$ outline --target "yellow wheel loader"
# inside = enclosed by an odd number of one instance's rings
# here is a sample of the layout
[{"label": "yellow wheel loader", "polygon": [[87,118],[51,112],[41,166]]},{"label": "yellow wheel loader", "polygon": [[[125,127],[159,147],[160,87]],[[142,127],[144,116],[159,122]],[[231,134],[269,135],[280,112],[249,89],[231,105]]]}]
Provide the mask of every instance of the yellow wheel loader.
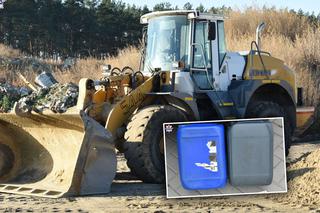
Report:
[{"label": "yellow wheel loader", "polygon": [[310,119],[310,110],[300,110],[298,120],[296,114],[296,91],[295,74],[280,60],[271,56],[271,54],[260,50],[260,34],[264,26],[262,23],[257,29],[257,41],[252,42],[250,50],[243,52],[230,52],[226,51],[223,17],[186,10],[155,12],[141,16],[141,23],[147,25],[143,35],[144,44],[142,53],[140,71],[134,71],[127,67],[122,70],[116,68],[107,70],[104,77],[100,80],[82,79],[79,84],[79,94],[77,106],[62,114],[47,112],[39,113],[21,111],[17,103],[12,113],[0,115],[0,192],[17,193],[51,197],[103,193],[108,192],[116,171],[115,147],[124,153],[132,173],[145,182],[161,183],[165,181],[164,173],[163,140],[162,124],[166,122],[221,119],[264,117],[284,117],[285,123],[286,151],[288,152],[293,132],[297,126],[307,125]]}]

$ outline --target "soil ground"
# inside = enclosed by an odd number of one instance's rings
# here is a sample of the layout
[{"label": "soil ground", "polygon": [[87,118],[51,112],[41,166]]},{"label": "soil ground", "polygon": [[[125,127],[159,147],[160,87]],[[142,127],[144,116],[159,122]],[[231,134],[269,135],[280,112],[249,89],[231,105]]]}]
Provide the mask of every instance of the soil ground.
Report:
[{"label": "soil ground", "polygon": [[[131,175],[125,161],[123,155],[118,155],[118,172],[113,184],[111,193],[106,195],[71,198],[52,199],[44,198],[37,198],[25,196],[8,194],[0,194],[0,212],[208,212],[212,211],[225,212],[246,212],[250,211],[255,212],[260,212],[264,211],[271,212],[301,212],[305,211],[320,212],[320,203],[318,202],[308,205],[299,203],[294,200],[291,201],[289,196],[282,194],[240,196],[218,197],[212,198],[172,199],[166,199],[164,185],[152,184],[144,184]],[[291,149],[287,161],[287,165],[296,164],[297,162],[304,161],[309,154],[320,150],[320,141],[313,142],[294,144]],[[288,173],[288,179],[298,178],[306,174],[302,172],[290,178],[290,170]],[[314,196],[320,196],[316,191]],[[290,192],[290,183],[288,189]]]}]

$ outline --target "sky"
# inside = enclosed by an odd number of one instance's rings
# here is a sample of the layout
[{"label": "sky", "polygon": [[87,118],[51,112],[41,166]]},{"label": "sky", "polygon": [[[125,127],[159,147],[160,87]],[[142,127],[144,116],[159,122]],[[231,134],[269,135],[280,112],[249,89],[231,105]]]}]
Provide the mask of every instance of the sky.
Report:
[{"label": "sky", "polygon": [[275,6],[278,8],[287,8],[297,10],[302,9],[303,11],[311,13],[314,12],[316,15],[320,13],[320,0],[173,0],[134,0],[122,0],[123,2],[140,6],[146,5],[152,9],[155,4],[163,2],[169,2],[173,5],[177,5],[181,8],[186,2],[190,2],[194,7],[198,6],[201,2],[207,9],[213,6],[218,7],[225,5],[226,6],[238,9],[242,9],[249,6],[261,6],[265,5],[270,7]]}]

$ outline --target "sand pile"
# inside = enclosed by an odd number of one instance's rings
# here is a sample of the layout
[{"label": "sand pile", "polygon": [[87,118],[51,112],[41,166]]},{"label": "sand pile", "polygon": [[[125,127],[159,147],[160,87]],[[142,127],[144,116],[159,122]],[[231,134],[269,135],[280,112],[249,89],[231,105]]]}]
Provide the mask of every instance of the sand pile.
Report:
[{"label": "sand pile", "polygon": [[298,161],[294,162],[287,168],[288,174],[288,193],[276,197],[275,199],[280,202],[287,203],[291,205],[298,206],[296,205],[303,206],[320,206],[320,149],[318,149],[309,154],[302,157]]}]

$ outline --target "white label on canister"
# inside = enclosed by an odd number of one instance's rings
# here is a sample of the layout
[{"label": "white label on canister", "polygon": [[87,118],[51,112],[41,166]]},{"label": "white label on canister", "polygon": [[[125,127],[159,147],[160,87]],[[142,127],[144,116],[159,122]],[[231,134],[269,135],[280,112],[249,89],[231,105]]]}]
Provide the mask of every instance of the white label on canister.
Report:
[{"label": "white label on canister", "polygon": [[208,170],[213,172],[217,172],[218,171],[217,156],[216,142],[214,141],[208,141],[207,146],[209,150],[209,156],[210,164],[204,163],[195,163],[196,166],[201,167]]}]

